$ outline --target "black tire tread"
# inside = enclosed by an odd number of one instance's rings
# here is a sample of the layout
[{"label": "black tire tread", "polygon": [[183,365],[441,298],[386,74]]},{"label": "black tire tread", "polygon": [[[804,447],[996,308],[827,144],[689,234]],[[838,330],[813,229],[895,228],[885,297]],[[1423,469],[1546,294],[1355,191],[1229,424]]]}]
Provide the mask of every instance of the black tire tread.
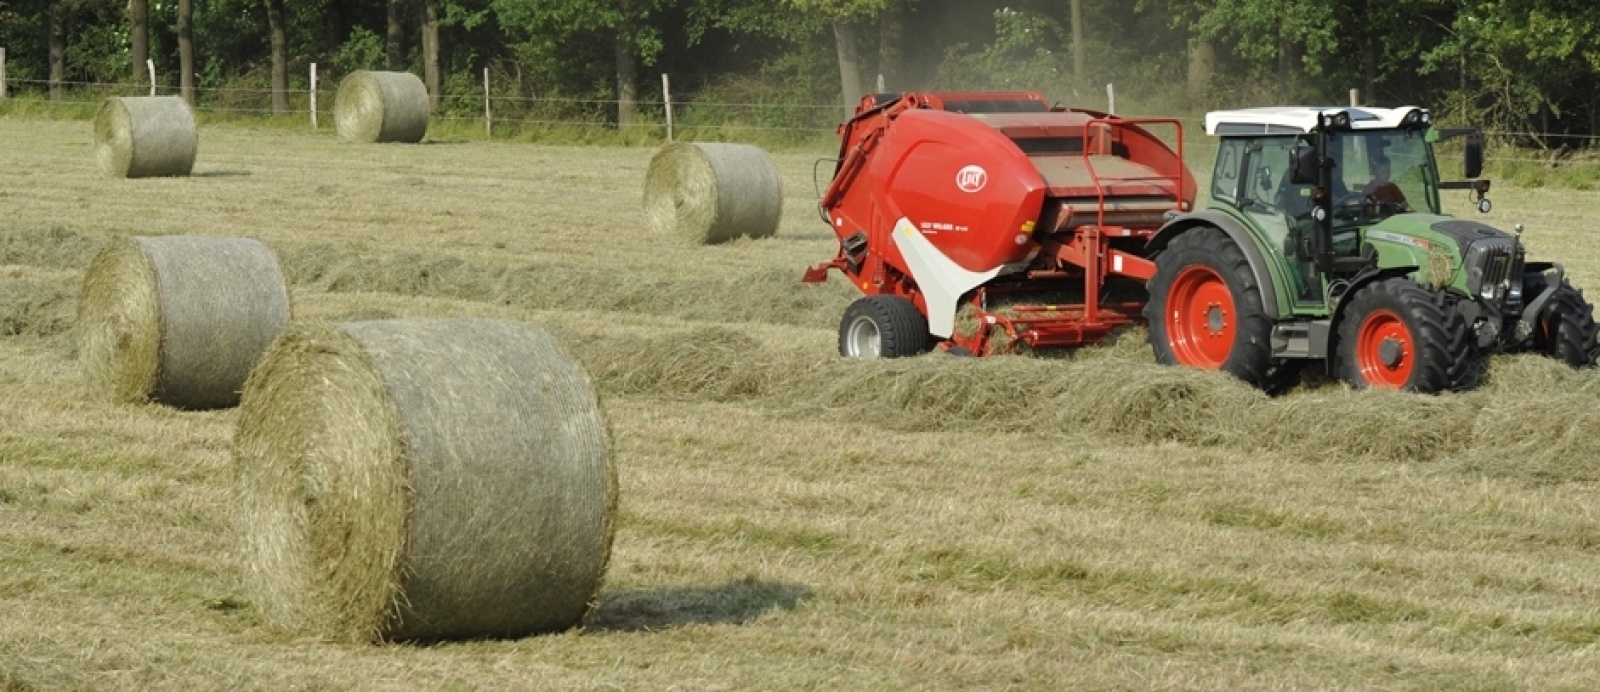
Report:
[{"label": "black tire tread", "polygon": [[1594,367],[1600,347],[1597,343],[1597,336],[1600,332],[1593,315],[1593,306],[1571,285],[1563,281],[1539,318],[1541,329],[1536,331],[1535,342],[1541,352],[1576,368]]}]

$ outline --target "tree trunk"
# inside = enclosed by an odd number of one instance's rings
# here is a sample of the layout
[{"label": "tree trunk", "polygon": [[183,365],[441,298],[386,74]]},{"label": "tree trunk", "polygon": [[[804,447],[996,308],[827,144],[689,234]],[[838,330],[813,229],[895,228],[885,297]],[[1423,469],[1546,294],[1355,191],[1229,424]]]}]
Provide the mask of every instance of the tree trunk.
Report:
[{"label": "tree trunk", "polygon": [[635,52],[630,38],[631,32],[619,29],[615,41],[614,50],[616,63],[618,106],[617,120],[619,130],[624,130],[633,123],[637,105],[637,72]]},{"label": "tree trunk", "polygon": [[430,97],[430,106],[434,109],[438,108],[441,96],[440,53],[438,0],[424,0],[424,17],[422,27],[422,41],[425,85]]},{"label": "tree trunk", "polygon": [[269,27],[271,50],[271,83],[273,112],[279,116],[288,113],[288,97],[287,45],[284,11],[284,0],[267,0],[267,12]]},{"label": "tree trunk", "polygon": [[148,0],[129,0],[128,9],[130,24],[130,36],[133,83],[143,85],[148,80],[146,63],[149,57]]},{"label": "tree trunk", "polygon": [[1208,41],[1196,38],[1189,41],[1189,62],[1186,83],[1186,95],[1192,104],[1204,104],[1209,94],[1209,88],[1214,74],[1216,58],[1214,46]]},{"label": "tree trunk", "polygon": [[402,5],[403,0],[388,0],[387,7],[386,58],[386,69],[393,71],[400,71],[405,68],[404,31]]},{"label": "tree trunk", "polygon": [[1294,101],[1295,56],[1296,52],[1293,42],[1287,34],[1280,29],[1278,40],[1278,91],[1280,100],[1287,103]]},{"label": "tree trunk", "polygon": [[[1362,75],[1361,98],[1363,104],[1373,104],[1376,98],[1375,89],[1380,48],[1380,41],[1376,31],[1360,32],[1360,46],[1362,62]],[[1365,17],[1373,17],[1374,3],[1370,0],[1363,0],[1356,16]]]},{"label": "tree trunk", "polygon": [[1086,49],[1084,38],[1084,23],[1082,15],[1081,0],[1071,0],[1070,7],[1073,72],[1072,78],[1074,91],[1082,88],[1087,77],[1085,73]]},{"label": "tree trunk", "polygon": [[47,7],[47,21],[49,65],[49,92],[51,101],[61,100],[65,77],[65,11],[61,0],[51,0]]},{"label": "tree trunk", "polygon": [[844,18],[833,19],[833,24],[841,83],[841,89],[844,108],[846,118],[850,117],[864,94],[860,77],[860,63],[858,49],[858,28],[852,20]]},{"label": "tree trunk", "polygon": [[195,68],[192,33],[192,22],[193,4],[192,0],[179,0],[178,5],[177,30],[180,64],[180,94],[185,101],[192,105],[194,101],[194,88]]},{"label": "tree trunk", "polygon": [[878,73],[885,91],[896,92],[905,90],[903,73],[904,49],[904,29],[907,13],[906,0],[890,0],[879,18],[879,38]]}]

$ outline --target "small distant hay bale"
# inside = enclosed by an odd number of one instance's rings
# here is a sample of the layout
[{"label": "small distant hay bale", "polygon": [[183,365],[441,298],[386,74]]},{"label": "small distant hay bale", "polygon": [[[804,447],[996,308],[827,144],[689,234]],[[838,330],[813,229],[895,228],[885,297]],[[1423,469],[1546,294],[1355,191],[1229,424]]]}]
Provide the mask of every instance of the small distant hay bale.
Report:
[{"label": "small distant hay bale", "polygon": [[109,97],[100,105],[94,118],[94,150],[99,169],[105,175],[115,178],[134,178],[189,175],[194,165],[198,146],[197,123],[187,103],[179,97]]},{"label": "small distant hay bale", "polygon": [[360,143],[416,143],[421,141],[426,133],[429,120],[430,100],[422,80],[410,72],[356,71],[341,80],[335,99],[335,118],[338,135],[342,140]]},{"label": "small distant hay bale", "polygon": [[664,146],[652,158],[646,175],[644,203],[648,224],[655,233],[680,239],[689,244],[719,244],[741,237],[764,238],[775,234],[781,219],[782,199],[781,179],[773,162],[761,148],[749,145],[714,143],[675,143]]},{"label": "small distant hay bale", "polygon": [[183,408],[204,409],[234,406],[247,376],[271,343],[290,322],[290,300],[277,260],[269,248],[249,238],[168,237],[122,237],[109,242],[91,261],[80,290],[77,312],[79,359],[91,391],[113,402],[138,403],[151,400]]},{"label": "small distant hay bale", "polygon": [[290,632],[339,641],[416,641],[515,636],[568,629],[580,623],[594,602],[610,555],[616,500],[616,478],[604,422],[586,374],[547,331],[529,324],[486,319],[415,319],[346,323],[297,323],[273,346],[246,385],[234,439],[237,514],[251,599],[269,622]]}]

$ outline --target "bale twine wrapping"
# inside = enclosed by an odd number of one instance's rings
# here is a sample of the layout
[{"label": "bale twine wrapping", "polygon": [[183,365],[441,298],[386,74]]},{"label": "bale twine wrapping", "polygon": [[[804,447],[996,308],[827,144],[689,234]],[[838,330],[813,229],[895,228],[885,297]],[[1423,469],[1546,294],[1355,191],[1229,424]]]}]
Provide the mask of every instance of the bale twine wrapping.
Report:
[{"label": "bale twine wrapping", "polygon": [[133,178],[189,175],[192,170],[198,146],[197,124],[188,105],[181,97],[109,97],[98,107],[94,120],[94,150],[99,169],[105,175],[116,178]]},{"label": "bale twine wrapping", "polygon": [[430,100],[422,80],[410,72],[356,71],[341,80],[335,99],[335,118],[338,135],[342,140],[361,143],[419,143],[426,133],[429,120]]},{"label": "bale twine wrapping", "polygon": [[692,244],[718,244],[744,236],[760,238],[774,236],[781,218],[782,204],[781,181],[774,163],[760,148],[748,145],[715,143],[674,143],[662,147],[652,158],[647,172],[644,203],[648,224],[653,231]]},{"label": "bale twine wrapping", "polygon": [[486,319],[406,319],[342,324],[297,323],[273,346],[246,385],[234,440],[238,516],[252,600],[270,623],[292,632],[342,641],[429,640],[514,636],[567,629],[580,623],[593,602],[609,559],[616,503],[616,475],[608,449],[608,433],[586,374],[547,331],[529,324]]},{"label": "bale twine wrapping", "polygon": [[290,320],[289,296],[276,257],[265,245],[247,238],[168,237],[122,237],[109,242],[91,261],[79,293],[77,313],[79,360],[92,391],[111,401],[133,403],[152,400],[183,408],[201,409],[234,406],[248,374]]}]

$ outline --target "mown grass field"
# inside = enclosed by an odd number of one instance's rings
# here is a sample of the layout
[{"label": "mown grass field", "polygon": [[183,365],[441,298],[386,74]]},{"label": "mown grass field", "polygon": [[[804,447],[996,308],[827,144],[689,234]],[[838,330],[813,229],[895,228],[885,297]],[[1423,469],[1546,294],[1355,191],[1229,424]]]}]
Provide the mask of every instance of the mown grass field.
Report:
[{"label": "mown grass field", "polygon": [[[1596,689],[1600,675],[1600,374],[1570,372],[1533,357],[1497,358],[1482,390],[1439,397],[1350,392],[1330,384],[1270,400],[1218,376],[1155,366],[1137,336],[1066,359],[959,359],[936,355],[892,363],[845,363],[834,354],[836,319],[854,295],[845,284],[800,285],[801,270],[832,255],[835,240],[813,209],[812,162],[830,152],[775,152],[786,181],[785,221],[775,239],[685,248],[652,236],[641,220],[643,175],[653,150],[442,141],[416,146],[342,146],[330,134],[207,126],[192,178],[108,181],[94,171],[88,122],[0,119],[0,688],[897,689],[1028,688]],[[472,315],[543,323],[590,369],[612,428],[622,496],[612,566],[597,608],[582,631],[514,640],[415,645],[349,645],[297,639],[264,627],[241,588],[229,447],[235,413],[101,404],[80,384],[72,334],[77,281],[99,244],[116,233],[255,236],[276,250],[289,275],[297,320]],[[1497,186],[1491,224],[1525,223],[1532,253],[1564,262],[1575,282],[1600,294],[1600,248],[1592,222],[1596,193]]]}]

